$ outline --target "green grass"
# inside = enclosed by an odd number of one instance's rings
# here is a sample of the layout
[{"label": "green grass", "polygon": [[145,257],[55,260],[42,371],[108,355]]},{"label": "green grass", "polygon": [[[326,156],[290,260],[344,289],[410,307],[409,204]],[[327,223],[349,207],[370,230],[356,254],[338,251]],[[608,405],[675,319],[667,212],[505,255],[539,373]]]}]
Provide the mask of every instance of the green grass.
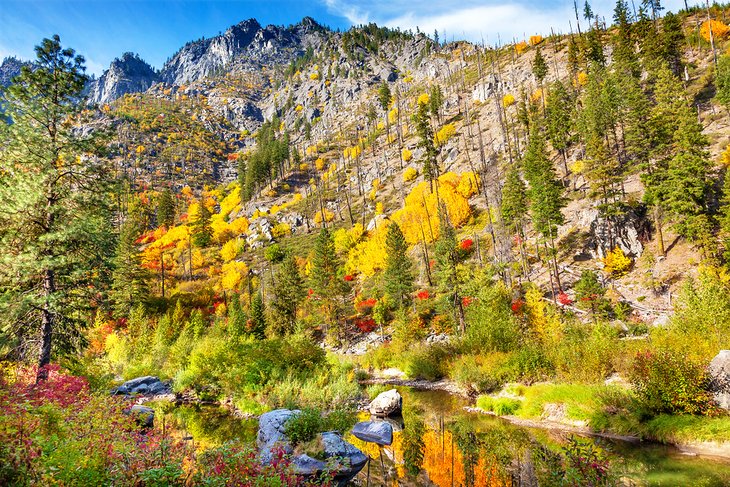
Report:
[{"label": "green grass", "polygon": [[568,384],[537,384],[524,389],[523,393],[525,400],[523,406],[519,412],[519,416],[532,419],[542,417],[545,405],[553,403],[565,405],[567,418],[573,420],[585,421],[589,420],[595,411],[601,407],[596,395],[598,391],[607,387],[598,385]]},{"label": "green grass", "polygon": [[660,415],[648,421],[644,426],[647,436],[659,441],[666,442],[699,441],[709,441],[726,442],[730,441],[730,416],[714,417],[681,415],[677,416],[669,415]]},{"label": "green grass", "polygon": [[494,398],[488,395],[483,395],[478,397],[477,402],[478,407],[486,411],[491,411],[500,416],[508,415],[512,415],[519,411],[522,406],[522,401],[513,398],[501,397]]}]

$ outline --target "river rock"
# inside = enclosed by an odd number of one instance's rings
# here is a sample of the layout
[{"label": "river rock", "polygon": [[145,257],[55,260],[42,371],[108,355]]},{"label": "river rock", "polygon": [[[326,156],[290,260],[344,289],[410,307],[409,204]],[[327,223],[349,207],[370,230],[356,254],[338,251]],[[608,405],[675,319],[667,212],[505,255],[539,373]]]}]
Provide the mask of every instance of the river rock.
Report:
[{"label": "river rock", "polygon": [[291,454],[293,449],[288,439],[285,434],[285,423],[292,417],[299,414],[300,410],[294,410],[280,409],[268,412],[260,416],[259,421],[259,427],[257,437],[257,445],[260,451],[260,456],[262,463],[267,464],[271,462],[273,458],[273,452],[277,447],[283,449],[285,453]]},{"label": "river rock", "polygon": [[381,445],[391,445],[393,438],[393,429],[392,425],[384,421],[367,421],[355,424],[351,432],[357,438],[363,441],[374,443]]},{"label": "river rock", "polygon": [[145,428],[152,428],[154,424],[154,414],[155,414],[153,409],[143,405],[135,404],[128,410],[128,414],[133,415],[137,420],[139,424]]},{"label": "river rock", "polygon": [[[363,467],[367,461],[367,457],[353,445],[343,439],[339,433],[335,432],[320,433],[321,443],[323,447],[323,456],[326,462],[315,459],[305,454],[295,455],[290,459],[297,474],[308,477],[317,477],[326,470],[334,474],[334,479],[337,484],[344,485],[352,479]],[[257,436],[257,444],[260,450],[259,456],[263,464],[270,464],[277,449],[283,450],[285,454],[291,454],[295,451],[285,433],[286,422],[296,415],[301,414],[299,410],[278,409],[264,414],[259,419],[259,428]]]},{"label": "river rock", "polygon": [[157,377],[153,376],[144,376],[127,381],[113,391],[113,394],[118,395],[130,395],[134,394],[150,396],[168,394],[171,392],[170,385],[163,382]]},{"label": "river rock", "polygon": [[730,350],[722,350],[711,360],[708,370],[711,380],[711,389],[714,395],[714,398],[718,406],[726,410],[730,410]]},{"label": "river rock", "polygon": [[371,414],[380,417],[389,416],[395,414],[399,414],[402,410],[402,397],[395,388],[380,394],[370,403],[369,409]]}]

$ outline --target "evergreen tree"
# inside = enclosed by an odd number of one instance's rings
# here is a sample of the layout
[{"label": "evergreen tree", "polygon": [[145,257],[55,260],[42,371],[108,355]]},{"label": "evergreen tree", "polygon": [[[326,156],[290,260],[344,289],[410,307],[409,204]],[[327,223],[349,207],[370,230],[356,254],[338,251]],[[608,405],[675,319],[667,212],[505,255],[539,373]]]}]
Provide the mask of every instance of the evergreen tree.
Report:
[{"label": "evergreen tree", "polygon": [[273,290],[274,298],[270,305],[276,317],[274,331],[281,335],[293,332],[296,321],[297,311],[306,294],[304,287],[304,283],[297,264],[294,255],[287,252],[281,264]]},{"label": "evergreen tree", "polygon": [[386,259],[384,272],[385,290],[388,295],[398,308],[402,307],[407,301],[414,288],[413,283],[414,279],[411,261],[407,254],[408,246],[404,236],[400,228],[397,223],[393,222],[387,227],[386,242]]},{"label": "evergreen tree", "polygon": [[169,229],[174,226],[175,218],[175,205],[172,193],[167,187],[159,194],[157,206],[157,222],[159,226],[163,225]]},{"label": "evergreen tree", "polygon": [[429,108],[432,116],[439,120],[441,119],[440,112],[441,114],[441,108],[444,102],[444,97],[443,92],[440,85],[437,83],[431,86],[429,97]]},{"label": "evergreen tree", "polygon": [[606,304],[603,297],[606,291],[600,283],[595,272],[590,270],[584,270],[579,279],[574,286],[578,303],[581,306],[588,306],[595,320],[598,313],[605,309]]},{"label": "evergreen tree", "polygon": [[638,77],[640,74],[640,68],[635,49],[635,43],[628,3],[624,0],[617,0],[614,10],[614,20],[616,27],[616,32],[613,37],[613,43],[614,47],[612,56],[614,65],[621,66],[625,75]]},{"label": "evergreen tree", "polygon": [[664,17],[662,24],[661,53],[661,57],[669,66],[673,73],[677,76],[681,76],[682,66],[681,56],[685,39],[682,23],[682,19],[678,15],[668,12]]},{"label": "evergreen tree", "polygon": [[717,86],[716,95],[717,101],[721,103],[729,112],[730,110],[730,55],[725,55],[720,57],[718,61],[716,81],[716,88]]},{"label": "evergreen tree", "polygon": [[517,165],[511,165],[507,171],[504,185],[502,189],[502,198],[501,213],[503,221],[507,227],[511,232],[521,234],[522,225],[527,214],[528,210],[526,187],[520,176]]},{"label": "evergreen tree", "polygon": [[541,86],[544,80],[548,73],[548,66],[546,61],[541,52],[541,50],[538,45],[535,51],[535,53],[532,64],[532,71],[538,85]]},{"label": "evergreen tree", "polygon": [[378,90],[378,101],[382,110],[387,112],[389,107],[392,100],[392,95],[387,81],[383,81],[380,86]]},{"label": "evergreen tree", "polygon": [[205,203],[205,199],[201,197],[199,204],[199,213],[196,218],[192,223],[192,228],[191,232],[192,236],[192,242],[198,247],[202,248],[206,247],[210,244],[212,237],[211,218],[211,214]]},{"label": "evergreen tree", "polygon": [[527,192],[530,203],[530,211],[535,229],[546,238],[556,238],[557,226],[565,222],[561,210],[565,204],[562,194],[562,186],[556,176],[552,162],[547,156],[544,137],[535,122],[523,160],[523,165],[525,176],[530,186]]},{"label": "evergreen tree", "polygon": [[247,317],[241,305],[241,296],[237,293],[232,293],[228,306],[228,331],[231,336],[235,338],[239,338],[245,336],[247,329]]},{"label": "evergreen tree", "polygon": [[438,153],[434,143],[434,134],[432,129],[428,112],[428,105],[424,103],[419,103],[416,114],[414,116],[414,121],[419,138],[418,146],[423,149],[423,173],[432,184],[438,177],[439,172],[436,158]]},{"label": "evergreen tree", "polygon": [[450,308],[454,310],[459,326],[460,332],[464,334],[466,325],[464,315],[463,305],[461,300],[460,285],[459,277],[457,271],[457,265],[460,260],[460,255],[458,251],[458,244],[455,231],[449,220],[446,210],[442,204],[440,211],[439,226],[439,236],[435,243],[434,253],[435,255],[436,275],[439,289],[444,295]]},{"label": "evergreen tree", "polygon": [[38,357],[38,380],[46,379],[52,352],[66,352],[83,343],[81,330],[91,319],[91,307],[97,294],[104,289],[110,275],[109,256],[114,254],[110,220],[108,176],[111,172],[103,159],[87,155],[99,152],[98,137],[81,135],[74,125],[83,118],[81,99],[86,80],[83,57],[75,55],[72,49],[62,48],[58,36],[44,40],[36,49],[37,60],[32,67],[26,65],[2,95],[3,117],[0,117],[0,290],[0,341],[20,352],[34,351]]},{"label": "evergreen tree", "polygon": [[567,149],[570,147],[573,116],[575,101],[562,82],[557,81],[552,84],[547,97],[545,114],[547,133],[548,138],[554,149],[560,153],[563,161],[564,171],[567,178],[568,173],[567,160]]},{"label": "evergreen tree", "polygon": [[341,313],[342,298],[349,290],[347,283],[338,275],[341,265],[340,260],[336,253],[334,243],[330,233],[325,226],[320,232],[315,242],[314,253],[312,260],[312,266],[310,274],[310,286],[317,297],[321,300],[325,314],[331,325],[336,325]]},{"label": "evergreen tree", "polygon": [[266,324],[265,313],[265,308],[262,295],[259,291],[253,297],[250,308],[250,318],[248,322],[248,332],[257,339],[264,339],[265,337]]},{"label": "evergreen tree", "polygon": [[137,241],[139,237],[138,225],[132,218],[128,218],[123,225],[120,233],[114,265],[112,288],[110,295],[113,303],[115,316],[120,317],[126,317],[134,306],[145,301],[149,294],[148,279],[152,276],[142,265],[141,253]]},{"label": "evergreen tree", "polygon": [[201,338],[204,334],[206,325],[204,319],[202,311],[198,309],[194,309],[191,313],[190,318],[188,325],[192,334],[193,338],[197,339]]}]

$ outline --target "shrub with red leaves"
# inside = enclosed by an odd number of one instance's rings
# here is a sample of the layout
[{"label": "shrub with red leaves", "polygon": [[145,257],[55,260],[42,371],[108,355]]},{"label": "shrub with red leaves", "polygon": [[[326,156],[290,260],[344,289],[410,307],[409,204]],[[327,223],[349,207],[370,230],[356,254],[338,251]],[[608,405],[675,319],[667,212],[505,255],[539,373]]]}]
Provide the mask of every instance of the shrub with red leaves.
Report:
[{"label": "shrub with red leaves", "polygon": [[570,305],[574,302],[573,301],[565,292],[560,292],[557,296],[557,300],[561,305],[566,306]]},{"label": "shrub with red leaves", "polygon": [[467,252],[472,252],[474,243],[472,239],[465,239],[460,242],[459,246],[461,250]]},{"label": "shrub with red leaves", "polygon": [[473,297],[465,296],[466,297],[462,297],[462,305],[463,307],[467,307],[473,303],[474,299]]},{"label": "shrub with red leaves", "polygon": [[525,301],[521,299],[517,299],[512,302],[511,307],[512,312],[516,315],[522,315],[524,311],[525,303]]},{"label": "shrub with red leaves", "polygon": [[369,298],[359,302],[355,304],[355,308],[358,313],[363,314],[371,314],[373,307],[377,304],[377,300],[374,298]]},{"label": "shrub with red leaves", "polygon": [[425,300],[430,298],[431,297],[428,291],[426,290],[421,290],[416,295],[419,300]]},{"label": "shrub with red leaves", "polygon": [[355,324],[360,331],[364,333],[369,333],[376,329],[377,325],[373,318],[360,318],[355,321]]},{"label": "shrub with red leaves", "polygon": [[354,276],[349,274],[344,276],[344,281],[348,282],[352,282],[354,280]]}]

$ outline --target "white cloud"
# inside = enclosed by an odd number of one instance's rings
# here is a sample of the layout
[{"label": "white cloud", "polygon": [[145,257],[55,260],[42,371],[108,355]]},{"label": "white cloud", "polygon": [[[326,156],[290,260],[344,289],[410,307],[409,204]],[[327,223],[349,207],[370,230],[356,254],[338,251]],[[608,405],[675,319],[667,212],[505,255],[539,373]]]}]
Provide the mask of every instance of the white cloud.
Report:
[{"label": "white cloud", "polygon": [[[442,0],[350,0],[321,0],[330,13],[343,17],[353,25],[371,22],[390,27],[398,27],[405,30],[418,28],[430,35],[437,29],[443,41],[464,39],[479,42],[483,39],[489,44],[496,44],[498,36],[504,44],[510,42],[513,38],[520,39],[533,34],[549,34],[552,27],[556,32],[568,32],[571,26],[576,31],[576,23],[572,0],[535,1],[519,0],[494,0],[490,1],[464,0],[457,2]],[[594,0],[591,4],[594,11],[611,23],[614,0]],[[675,11],[684,7],[684,0],[666,0],[662,3],[668,9]],[[582,16],[582,5],[585,0],[578,0],[582,26],[586,23]],[[693,4],[700,0],[693,0],[687,3]]]}]

